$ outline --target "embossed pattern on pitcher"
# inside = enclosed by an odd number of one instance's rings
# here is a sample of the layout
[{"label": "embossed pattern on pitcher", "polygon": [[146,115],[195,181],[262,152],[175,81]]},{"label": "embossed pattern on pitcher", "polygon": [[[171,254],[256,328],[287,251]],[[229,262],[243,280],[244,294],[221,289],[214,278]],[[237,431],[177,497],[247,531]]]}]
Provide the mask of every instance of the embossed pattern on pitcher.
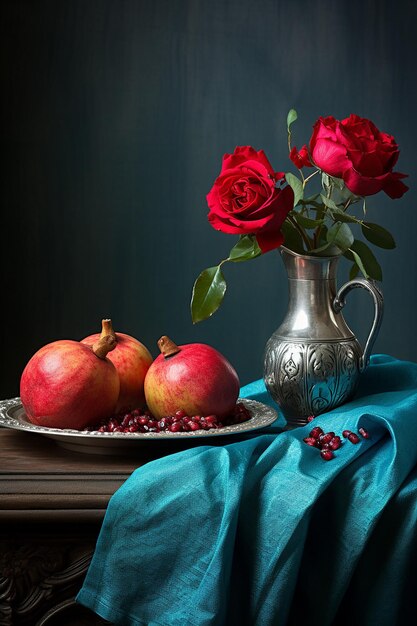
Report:
[{"label": "embossed pattern on pitcher", "polygon": [[304,425],[306,416],[317,415],[336,407],[348,400],[355,391],[359,377],[359,360],[363,352],[355,339],[337,342],[318,342],[314,343],[290,342],[283,340],[276,342],[274,335],[269,341],[275,345],[267,345],[265,361],[265,381],[273,398],[283,409],[288,420],[295,425]]}]

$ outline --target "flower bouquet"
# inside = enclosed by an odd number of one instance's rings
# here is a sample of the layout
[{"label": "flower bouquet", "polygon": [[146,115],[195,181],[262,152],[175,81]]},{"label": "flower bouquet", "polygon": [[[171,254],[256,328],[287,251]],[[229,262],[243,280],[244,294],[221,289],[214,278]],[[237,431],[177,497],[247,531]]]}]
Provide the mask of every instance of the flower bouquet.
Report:
[{"label": "flower bouquet", "polygon": [[[192,319],[194,323],[207,319],[218,309],[225,295],[226,283],[222,269],[225,263],[247,261],[283,245],[294,253],[313,257],[342,255],[352,262],[350,273],[351,280],[360,272],[366,278],[382,281],[382,270],[369,244],[390,250],[396,246],[393,237],[385,228],[367,219],[367,197],[382,191],[394,199],[400,198],[408,189],[402,180],[407,175],[394,171],[399,154],[398,145],[392,136],[379,130],[370,120],[352,114],[347,118],[340,121],[331,116],[321,117],[315,122],[309,144],[298,150],[292,143],[292,126],[298,116],[292,108],[287,115],[287,129],[289,157],[299,174],[275,171],[264,152],[248,146],[237,147],[233,154],[224,155],[220,174],[207,196],[210,224],[219,231],[240,236],[228,257],[215,266],[206,269],[198,276],[193,288],[191,304]],[[315,192],[307,194],[307,188],[314,182],[318,183]],[[359,232],[362,237],[358,239],[354,232]]]}]

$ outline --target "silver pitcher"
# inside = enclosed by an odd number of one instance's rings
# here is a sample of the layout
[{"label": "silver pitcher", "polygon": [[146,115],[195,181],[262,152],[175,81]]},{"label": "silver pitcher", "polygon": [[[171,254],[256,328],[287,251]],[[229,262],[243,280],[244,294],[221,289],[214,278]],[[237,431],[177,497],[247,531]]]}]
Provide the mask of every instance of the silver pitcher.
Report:
[{"label": "silver pitcher", "polygon": [[[360,374],[368,364],[371,351],[381,324],[383,312],[383,295],[374,283],[364,279],[353,279],[336,291],[336,273],[339,257],[315,257],[299,255],[281,246],[280,251],[287,271],[289,283],[289,301],[287,314],[282,324],[269,339],[266,346],[264,366],[264,379],[266,387],[283,412],[290,428],[306,424],[308,416],[321,414],[346,402],[355,392]],[[363,351],[340,312],[345,305],[345,298],[351,290],[358,287],[366,289],[372,295],[375,307],[374,320]]]}]

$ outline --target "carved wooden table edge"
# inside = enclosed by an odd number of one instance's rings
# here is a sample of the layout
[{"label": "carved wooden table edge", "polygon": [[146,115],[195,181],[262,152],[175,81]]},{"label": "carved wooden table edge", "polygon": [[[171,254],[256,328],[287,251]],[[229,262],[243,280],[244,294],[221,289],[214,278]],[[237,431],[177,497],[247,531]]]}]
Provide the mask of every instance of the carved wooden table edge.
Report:
[{"label": "carved wooden table edge", "polygon": [[[81,587],[91,559],[109,500],[135,469],[148,462],[188,447],[207,445],[208,441],[172,442],[162,445],[152,443],[124,455],[95,455],[67,450],[51,439],[40,435],[0,427],[0,626],[91,626],[109,624],[89,610],[75,603],[75,597]],[[220,438],[216,441],[210,441],[210,445],[224,445]]]},{"label": "carved wooden table edge", "polygon": [[0,626],[97,626],[109,623],[75,602],[75,597],[81,586],[91,560],[103,518],[110,498],[129,476],[143,461],[137,458],[123,458],[91,457],[62,449],[53,441],[24,433],[0,428]]}]

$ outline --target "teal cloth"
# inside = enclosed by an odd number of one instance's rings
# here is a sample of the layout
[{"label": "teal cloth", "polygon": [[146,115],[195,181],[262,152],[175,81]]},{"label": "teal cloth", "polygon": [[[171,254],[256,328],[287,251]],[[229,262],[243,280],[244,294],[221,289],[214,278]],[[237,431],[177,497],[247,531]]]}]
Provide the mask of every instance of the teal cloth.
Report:
[{"label": "teal cloth", "polygon": [[[355,400],[315,419],[314,424],[339,433],[364,426],[372,436],[356,445],[346,442],[330,463],[322,460],[318,451],[302,442],[312,425],[280,433],[282,419],[256,437],[222,446],[201,446],[156,460],[136,470],[110,500],[92,562],[77,600],[113,623],[128,626],[255,626],[308,625],[391,626],[415,623],[415,594],[417,574],[417,364],[375,354],[363,376]],[[261,380],[242,388],[242,395],[271,403]]]}]

